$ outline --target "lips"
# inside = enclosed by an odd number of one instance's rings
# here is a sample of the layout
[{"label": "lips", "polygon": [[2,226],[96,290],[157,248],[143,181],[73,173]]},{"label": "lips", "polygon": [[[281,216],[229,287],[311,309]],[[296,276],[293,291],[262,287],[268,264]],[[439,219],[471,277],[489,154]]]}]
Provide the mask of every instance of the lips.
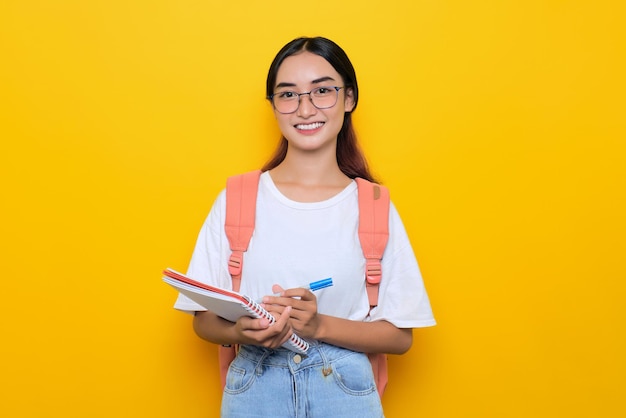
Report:
[{"label": "lips", "polygon": [[299,130],[308,131],[314,130],[319,128],[323,126],[325,124],[322,122],[313,122],[315,123],[303,124],[299,124],[295,125],[295,128]]}]

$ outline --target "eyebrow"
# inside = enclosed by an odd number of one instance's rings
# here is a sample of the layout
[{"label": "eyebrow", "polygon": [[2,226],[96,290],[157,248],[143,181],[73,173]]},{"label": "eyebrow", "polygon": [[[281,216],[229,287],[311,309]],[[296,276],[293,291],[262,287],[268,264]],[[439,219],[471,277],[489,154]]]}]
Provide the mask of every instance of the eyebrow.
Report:
[{"label": "eyebrow", "polygon": [[[313,84],[317,84],[322,83],[328,81],[335,81],[335,79],[329,76],[325,76],[314,80],[310,83]],[[276,88],[290,87],[294,87],[297,85],[293,83],[283,82],[282,82],[278,84],[277,83]]]}]

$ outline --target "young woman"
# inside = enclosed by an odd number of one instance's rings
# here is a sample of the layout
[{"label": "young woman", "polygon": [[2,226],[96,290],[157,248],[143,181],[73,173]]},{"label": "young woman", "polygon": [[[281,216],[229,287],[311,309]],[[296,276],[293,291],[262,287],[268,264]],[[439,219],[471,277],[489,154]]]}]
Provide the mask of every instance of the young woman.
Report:
[{"label": "young woman", "polygon": [[[356,177],[373,180],[357,142],[351,118],[358,101],[358,88],[354,69],[345,52],[331,40],[319,38],[296,38],[281,49],[270,66],[267,82],[267,94],[282,134],[281,142],[275,154],[263,169],[258,190],[255,231],[245,258],[240,291],[254,298],[262,298],[264,305],[278,320],[270,326],[266,320],[244,317],[233,323],[222,319],[181,295],[175,305],[178,309],[194,312],[193,330],[202,338],[216,344],[241,344],[240,350],[229,371],[222,402],[222,417],[382,417],[383,412],[366,353],[403,354],[412,345],[412,328],[430,326],[435,324],[420,272],[407,235],[393,203],[390,208],[389,239],[382,261],[383,278],[380,285],[378,306],[370,311],[365,285],[365,262],[358,238],[358,210]],[[224,229],[225,195],[222,191],[217,199],[200,233],[188,272],[191,278],[225,288],[232,287],[227,265],[230,252]],[[281,347],[294,331],[312,344],[306,356],[297,355]],[[332,276],[333,286],[313,293],[298,286]]]}]

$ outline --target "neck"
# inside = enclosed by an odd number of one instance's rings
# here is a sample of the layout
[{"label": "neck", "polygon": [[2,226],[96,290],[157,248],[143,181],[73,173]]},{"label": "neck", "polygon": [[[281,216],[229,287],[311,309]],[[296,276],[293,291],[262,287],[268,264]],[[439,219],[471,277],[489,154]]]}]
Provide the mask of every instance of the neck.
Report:
[{"label": "neck", "polygon": [[288,152],[283,162],[269,172],[272,179],[278,189],[287,197],[293,200],[303,202],[312,202],[325,200],[340,192],[352,181],[340,170],[334,152],[331,157],[322,158],[310,155],[304,156]]},{"label": "neck", "polygon": [[284,160],[272,171],[274,179],[279,178],[290,182],[294,182],[305,185],[315,185],[332,184],[338,181],[342,181],[346,177],[341,171],[338,164],[336,154],[336,144],[331,144],[335,146],[329,146],[312,150],[301,149],[294,147],[289,147]]}]

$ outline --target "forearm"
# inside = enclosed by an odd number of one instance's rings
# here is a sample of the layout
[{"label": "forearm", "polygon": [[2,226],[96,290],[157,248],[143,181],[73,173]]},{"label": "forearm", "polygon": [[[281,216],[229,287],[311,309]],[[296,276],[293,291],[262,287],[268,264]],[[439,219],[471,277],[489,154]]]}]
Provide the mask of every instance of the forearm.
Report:
[{"label": "forearm", "polygon": [[221,318],[209,311],[200,311],[195,313],[193,320],[193,328],[195,332],[200,338],[213,343],[223,345],[234,344],[238,343],[236,340],[235,324]]},{"label": "forearm", "polygon": [[324,315],[318,315],[319,323],[315,338],[321,341],[356,351],[374,353],[403,354],[412,346],[412,329],[402,329],[398,328],[386,321],[365,322],[355,321]]}]

